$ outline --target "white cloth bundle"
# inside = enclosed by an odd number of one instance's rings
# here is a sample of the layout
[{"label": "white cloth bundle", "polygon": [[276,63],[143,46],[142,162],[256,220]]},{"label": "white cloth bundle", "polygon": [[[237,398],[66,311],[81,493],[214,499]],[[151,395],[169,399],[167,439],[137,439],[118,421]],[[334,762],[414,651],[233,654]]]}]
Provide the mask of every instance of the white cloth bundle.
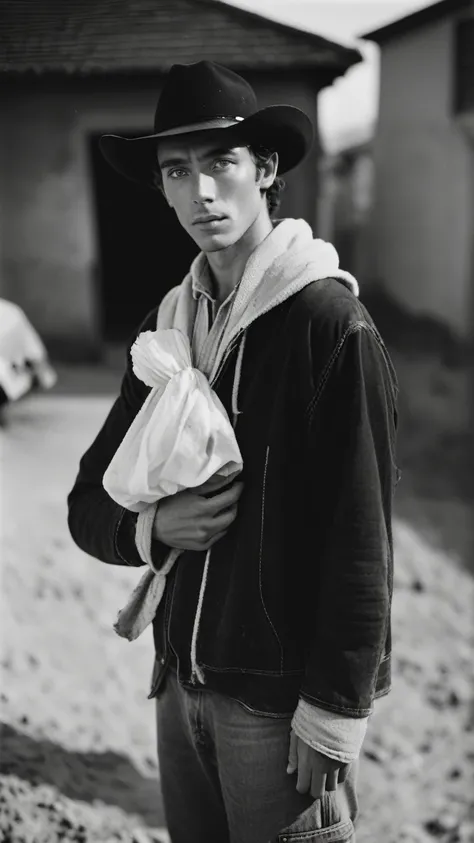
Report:
[{"label": "white cloth bundle", "polygon": [[153,389],[129,429],[104,475],[103,484],[109,495],[122,506],[132,511],[141,512],[149,505],[181,490],[199,486],[215,475],[226,477],[242,470],[242,459],[234,432],[224,407],[205,376],[192,366],[189,339],[176,328],[141,333],[131,349],[134,374]]},{"label": "white cloth bundle", "polygon": [[161,600],[167,575],[180,554],[179,550],[171,549],[162,567],[155,570],[151,552],[151,537],[157,501],[185,489],[200,486],[208,480],[234,476],[242,470],[242,459],[232,426],[222,403],[200,371],[192,367],[189,339],[179,329],[161,329],[140,334],[131,349],[132,363],[135,375],[152,389],[121,443],[104,475],[103,485],[108,494],[124,508],[139,513],[136,535],[137,548],[143,561],[149,566],[118,618],[115,628],[119,635],[134,641],[152,620]]}]

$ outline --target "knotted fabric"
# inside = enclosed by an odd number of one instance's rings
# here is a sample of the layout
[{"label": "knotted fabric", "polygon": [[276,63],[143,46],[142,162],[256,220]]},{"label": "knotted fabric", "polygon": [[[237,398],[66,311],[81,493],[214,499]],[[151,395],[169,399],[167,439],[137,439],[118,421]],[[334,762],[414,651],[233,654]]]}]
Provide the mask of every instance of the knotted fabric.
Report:
[{"label": "knotted fabric", "polygon": [[117,503],[131,511],[142,512],[147,506],[184,489],[200,486],[215,475],[229,477],[242,469],[242,460],[233,429],[223,405],[203,373],[192,367],[189,339],[176,328],[141,333],[131,349],[133,369],[136,376],[152,389],[114,456],[103,478],[104,488]]}]

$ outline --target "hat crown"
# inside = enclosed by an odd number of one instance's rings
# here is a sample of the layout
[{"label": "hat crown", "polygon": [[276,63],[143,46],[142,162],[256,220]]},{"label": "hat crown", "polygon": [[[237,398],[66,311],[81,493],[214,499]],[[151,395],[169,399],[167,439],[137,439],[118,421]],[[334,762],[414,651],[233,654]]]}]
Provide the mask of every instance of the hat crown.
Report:
[{"label": "hat crown", "polygon": [[162,90],[155,114],[154,129],[155,133],[178,128],[190,124],[202,122],[222,117],[233,118],[247,118],[258,110],[257,99],[252,87],[240,76],[232,70],[210,61],[202,61],[187,65],[176,64],[171,67]]}]

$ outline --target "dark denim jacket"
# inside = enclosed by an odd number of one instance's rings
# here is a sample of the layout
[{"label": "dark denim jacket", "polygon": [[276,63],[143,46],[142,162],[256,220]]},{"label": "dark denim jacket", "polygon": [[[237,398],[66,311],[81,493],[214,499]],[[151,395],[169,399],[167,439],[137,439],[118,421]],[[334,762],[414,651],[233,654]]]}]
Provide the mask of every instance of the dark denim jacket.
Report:
[{"label": "dark denim jacket", "polygon": [[[388,692],[390,684],[390,618],[393,560],[391,522],[392,498],[398,475],[395,460],[397,382],[391,360],[366,309],[342,283],[330,278],[313,284],[257,320],[248,328],[239,395],[239,411],[236,433],[243,458],[243,489],[237,518],[224,538],[213,546],[197,645],[197,660],[204,672],[207,688],[235,697],[254,711],[281,716],[293,713],[299,696],[322,708],[358,718],[371,713],[374,698]],[[79,474],[68,499],[70,533],[85,552],[111,564],[141,565],[133,540],[134,516],[114,503],[101,487],[104,471],[150,390],[135,377],[129,363],[120,394],[98,436],[81,461]],[[205,554],[185,551],[169,576],[165,594],[154,622],[156,657],[151,696],[156,696],[172,650],[183,684],[190,684],[190,644]],[[236,348],[229,357],[214,387],[230,414]],[[154,330],[157,312],[153,310],[139,330]],[[154,551],[159,561],[166,549],[157,542]]]}]

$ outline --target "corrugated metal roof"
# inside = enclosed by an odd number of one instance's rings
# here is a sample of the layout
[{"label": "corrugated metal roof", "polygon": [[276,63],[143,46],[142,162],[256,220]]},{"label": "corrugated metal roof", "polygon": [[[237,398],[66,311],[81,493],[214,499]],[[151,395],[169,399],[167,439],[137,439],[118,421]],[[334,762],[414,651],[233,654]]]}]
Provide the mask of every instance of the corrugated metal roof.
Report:
[{"label": "corrugated metal roof", "polygon": [[205,59],[216,61],[231,67],[253,69],[280,68],[332,68],[336,76],[361,59],[359,51],[341,45],[319,36],[276,22],[216,0],[0,0],[0,67],[3,72],[61,72],[87,74],[166,71],[173,63],[188,63]]},{"label": "corrugated metal roof", "polygon": [[474,5],[471,0],[439,0],[439,1],[410,14],[398,19],[387,25],[363,34],[360,37],[367,40],[372,40],[379,44],[383,44],[397,37],[401,37],[413,30],[419,27],[430,24],[435,22],[443,17],[458,13],[464,9]]}]

